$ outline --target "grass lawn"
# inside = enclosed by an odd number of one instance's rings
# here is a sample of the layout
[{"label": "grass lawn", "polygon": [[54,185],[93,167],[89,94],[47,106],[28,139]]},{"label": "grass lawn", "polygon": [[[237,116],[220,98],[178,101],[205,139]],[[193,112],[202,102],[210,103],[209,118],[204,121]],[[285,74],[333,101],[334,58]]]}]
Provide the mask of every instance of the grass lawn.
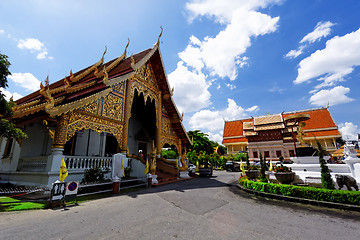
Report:
[{"label": "grass lawn", "polygon": [[4,204],[0,204],[0,212],[14,211],[27,210],[40,209],[44,209],[47,207],[47,203],[45,202],[36,202],[38,203],[30,202],[20,202],[20,200],[12,198],[6,197],[0,197],[0,202],[11,202],[13,203]]},{"label": "grass lawn", "polygon": [[[10,203],[4,204],[0,204],[0,212],[16,211],[27,210],[44,209],[49,208],[49,204],[46,200],[46,202],[21,202],[18,199],[1,196],[0,197],[0,203],[5,202],[12,202]],[[76,200],[72,200],[65,203],[69,205],[79,203],[92,200],[114,196],[112,193],[100,193],[102,194],[97,194],[86,196],[81,197],[77,197]],[[119,195],[125,194],[142,189],[144,189],[144,187],[133,187],[135,188],[124,189],[120,191]]]}]

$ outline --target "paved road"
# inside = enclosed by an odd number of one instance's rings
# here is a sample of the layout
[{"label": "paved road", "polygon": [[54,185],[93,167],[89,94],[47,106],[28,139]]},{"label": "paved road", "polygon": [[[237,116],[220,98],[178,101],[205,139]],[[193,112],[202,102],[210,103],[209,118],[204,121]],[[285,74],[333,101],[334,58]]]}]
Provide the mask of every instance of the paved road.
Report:
[{"label": "paved road", "polygon": [[7,213],[0,213],[0,239],[147,239],[273,239],[360,239],[360,213],[342,211],[271,200],[252,196],[237,189],[233,184],[240,173],[215,172],[213,178],[199,178],[135,192],[128,195],[124,195],[86,202],[68,209],[27,211]]}]

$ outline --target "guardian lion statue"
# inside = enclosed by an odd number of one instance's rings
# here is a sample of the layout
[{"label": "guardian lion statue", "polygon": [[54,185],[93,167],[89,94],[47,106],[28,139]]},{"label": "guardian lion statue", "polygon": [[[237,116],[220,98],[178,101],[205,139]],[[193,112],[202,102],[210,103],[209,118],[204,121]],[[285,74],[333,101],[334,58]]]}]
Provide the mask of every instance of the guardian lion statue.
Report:
[{"label": "guardian lion statue", "polygon": [[349,191],[352,191],[352,188],[350,187],[354,187],[357,192],[359,190],[358,187],[356,180],[352,177],[347,175],[340,175],[336,174],[335,176],[337,185],[339,186],[339,190],[345,185]]}]

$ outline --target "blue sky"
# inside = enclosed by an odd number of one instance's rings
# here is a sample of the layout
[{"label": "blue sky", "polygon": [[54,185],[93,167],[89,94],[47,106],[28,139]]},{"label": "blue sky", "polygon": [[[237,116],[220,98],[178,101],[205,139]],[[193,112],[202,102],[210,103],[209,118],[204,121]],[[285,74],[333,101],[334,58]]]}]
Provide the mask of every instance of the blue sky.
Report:
[{"label": "blue sky", "polygon": [[9,88],[2,90],[8,96],[21,97],[39,89],[39,83],[49,75],[50,82],[54,82],[68,75],[71,69],[75,72],[96,62],[100,59],[106,45],[108,50],[104,60],[110,60],[121,55],[129,37],[128,55],[150,48],[156,41],[162,25],[164,29],[160,45],[166,70],[170,84],[175,90],[173,96],[180,112],[184,112],[184,123],[186,130],[199,129],[208,134],[212,140],[222,142],[224,121],[283,112],[328,106],[345,139],[354,138],[360,131],[359,83],[360,71],[360,1],[356,0],[218,0],[206,0],[170,1],[166,0],[142,1],[94,1],[84,0],[74,1],[66,0],[58,1],[32,0],[24,1],[2,0],[0,4],[0,52],[9,56],[12,75],[9,79]]}]

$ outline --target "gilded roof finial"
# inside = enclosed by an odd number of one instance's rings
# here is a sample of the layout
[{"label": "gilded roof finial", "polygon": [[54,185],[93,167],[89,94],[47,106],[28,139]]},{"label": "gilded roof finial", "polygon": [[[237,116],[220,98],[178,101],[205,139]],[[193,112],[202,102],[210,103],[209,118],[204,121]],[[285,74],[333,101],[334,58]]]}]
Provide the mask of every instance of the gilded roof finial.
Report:
[{"label": "gilded roof finial", "polygon": [[131,66],[135,71],[135,61],[133,55],[133,53],[130,58],[131,60]]},{"label": "gilded roof finial", "polygon": [[74,75],[71,68],[70,73],[70,79],[71,81],[74,77]]},{"label": "gilded roof finial", "polygon": [[49,87],[49,75],[47,75],[47,78],[45,80],[45,87]]},{"label": "gilded roof finial", "polygon": [[45,88],[42,82],[40,82],[40,90],[43,90]]},{"label": "gilded roof finial", "polygon": [[158,40],[156,44],[159,45],[161,36],[162,36],[163,31],[163,27],[161,26],[160,25],[161,31],[161,32],[158,37]]},{"label": "gilded roof finial", "polygon": [[70,85],[69,81],[68,81],[66,76],[65,75],[64,82],[65,88],[70,87]]},{"label": "gilded roof finial", "polygon": [[102,65],[104,62],[104,57],[107,51],[107,46],[105,46],[105,50],[102,56],[101,61]]},{"label": "gilded roof finial", "polygon": [[128,37],[128,42],[126,46],[123,54],[122,55],[124,59],[126,58],[127,54],[126,54],[128,46],[129,46],[130,40]]},{"label": "gilded roof finial", "polygon": [[105,66],[103,68],[103,75],[104,73],[103,82],[104,84],[108,84],[109,83],[108,74],[108,73]]}]

